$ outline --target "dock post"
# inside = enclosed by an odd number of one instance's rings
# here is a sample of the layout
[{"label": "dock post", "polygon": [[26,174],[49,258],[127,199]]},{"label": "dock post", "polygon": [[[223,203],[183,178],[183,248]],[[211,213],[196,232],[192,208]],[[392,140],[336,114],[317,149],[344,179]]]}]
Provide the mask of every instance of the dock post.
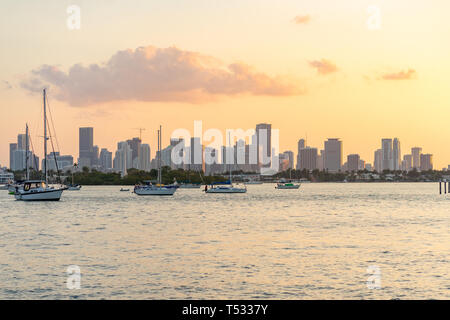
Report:
[{"label": "dock post", "polygon": [[442,194],[442,181],[439,181],[439,194]]}]

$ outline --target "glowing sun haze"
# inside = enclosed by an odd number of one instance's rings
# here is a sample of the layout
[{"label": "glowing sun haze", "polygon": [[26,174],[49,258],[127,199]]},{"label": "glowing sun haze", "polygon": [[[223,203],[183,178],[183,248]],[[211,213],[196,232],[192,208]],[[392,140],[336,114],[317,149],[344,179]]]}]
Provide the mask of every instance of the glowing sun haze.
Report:
[{"label": "glowing sun haze", "polygon": [[[175,128],[192,129],[194,120],[203,120],[203,128],[254,128],[256,123],[268,122],[280,130],[280,150],[296,150],[296,142],[307,135],[309,145],[322,149],[325,138],[338,137],[344,141],[344,154],[359,153],[366,162],[373,163],[373,152],[380,147],[381,139],[398,137],[402,144],[402,154],[410,153],[410,147],[421,146],[424,153],[433,153],[435,168],[440,169],[450,164],[448,121],[450,117],[448,83],[450,47],[450,22],[447,18],[450,2],[443,0],[349,1],[246,0],[212,1],[208,0],[146,1],[142,0],[90,1],[25,1],[3,0],[0,6],[0,85],[2,121],[0,128],[0,165],[9,165],[9,143],[17,141],[17,134],[24,131],[25,122],[29,122],[36,149],[40,150],[42,86],[49,86],[49,99],[62,153],[78,156],[78,126],[94,126],[95,144],[115,152],[117,142],[138,136],[137,127],[144,127],[143,141],[151,144],[154,156],[157,125],[163,124],[165,144]],[[81,29],[72,31],[67,28],[67,7],[73,3],[81,7]],[[371,4],[380,8],[380,29],[368,29],[368,8]]]}]

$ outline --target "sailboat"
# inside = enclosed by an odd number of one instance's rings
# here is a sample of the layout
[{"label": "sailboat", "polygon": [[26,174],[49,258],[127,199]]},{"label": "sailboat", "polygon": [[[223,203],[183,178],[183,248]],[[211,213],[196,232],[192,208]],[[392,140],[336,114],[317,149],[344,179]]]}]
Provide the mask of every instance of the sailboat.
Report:
[{"label": "sailboat", "polygon": [[158,131],[158,150],[159,154],[158,161],[158,181],[157,185],[153,185],[150,181],[146,182],[146,185],[135,186],[134,193],[141,196],[153,195],[156,196],[172,196],[178,188],[171,186],[165,186],[162,184],[161,153],[162,129],[161,125]]},{"label": "sailboat", "polygon": [[[74,171],[73,169],[72,172],[72,180],[71,185],[70,183],[67,187],[69,191],[77,191],[81,190],[81,185],[77,184],[74,183]],[[77,167],[77,165],[76,163],[73,167],[74,170]]]},{"label": "sailboat", "polygon": [[[229,184],[227,185],[215,184],[211,184],[210,188],[208,188],[208,185],[205,185],[205,193],[246,193],[247,189],[245,185],[244,184],[244,188],[240,187],[237,187],[233,186],[232,179],[232,173],[231,166],[229,166],[229,171],[230,175],[229,180]],[[231,146],[230,133],[229,135],[229,143]]]},{"label": "sailboat", "polygon": [[[22,188],[16,187],[15,194],[16,200],[29,201],[59,201],[62,195],[63,191],[68,188],[64,187],[56,188],[48,185],[47,158],[47,124],[46,107],[47,103],[46,88],[43,91],[44,125],[44,172],[45,180],[29,180],[28,157],[28,149],[26,154],[27,172],[27,180],[25,180]],[[27,131],[26,143],[28,148],[28,133]]]},{"label": "sailboat", "polygon": [[298,189],[300,188],[300,184],[293,183],[291,177],[291,168],[289,171],[290,173],[290,177],[289,181],[285,181],[284,179],[281,179],[280,182],[277,183],[276,189]]}]

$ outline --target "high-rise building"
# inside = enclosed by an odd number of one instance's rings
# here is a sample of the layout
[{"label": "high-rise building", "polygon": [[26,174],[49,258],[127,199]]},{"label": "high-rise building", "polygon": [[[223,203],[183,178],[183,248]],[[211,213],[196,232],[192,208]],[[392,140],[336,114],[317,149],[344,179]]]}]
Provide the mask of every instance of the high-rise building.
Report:
[{"label": "high-rise building", "polygon": [[392,139],[382,139],[382,171],[385,170],[392,170],[394,169],[393,158],[393,148]]},{"label": "high-rise building", "polygon": [[108,170],[112,169],[112,152],[109,152],[106,148],[102,148],[99,157],[99,166],[100,166],[102,170],[108,171]]},{"label": "high-rise building", "polygon": [[91,167],[95,164],[96,161],[94,152],[93,137],[93,127],[79,127],[79,158],[78,160],[79,166],[84,167],[84,166]]},{"label": "high-rise building", "polygon": [[[64,172],[68,170],[72,170],[74,163],[73,156],[69,155],[62,155],[61,156],[59,152],[51,152],[51,153],[47,155],[47,170],[57,172],[58,170]],[[42,163],[42,167],[44,167],[44,162],[45,160],[43,158]]]},{"label": "high-rise building", "polygon": [[343,148],[342,143],[339,139],[333,138],[329,138],[324,144],[324,169],[330,172],[338,172],[341,170],[343,154]]},{"label": "high-rise building", "polygon": [[393,170],[397,171],[401,169],[400,167],[401,161],[401,147],[400,142],[398,138],[394,138],[393,143],[393,151],[392,155],[393,159]]},{"label": "high-rise building", "polygon": [[9,166],[12,171],[13,169],[15,164],[14,163],[14,153],[18,148],[17,143],[10,143],[9,153],[10,159],[10,166]]},{"label": "high-rise building", "polygon": [[412,155],[411,155],[407,154],[409,155],[404,155],[403,159],[402,164],[401,170],[404,171],[408,172],[412,170]]},{"label": "high-rise building", "polygon": [[365,166],[365,170],[369,171],[369,172],[373,171],[373,169],[372,164],[368,163],[366,163]]},{"label": "high-rise building", "polygon": [[[139,158],[139,162],[138,169],[145,171],[150,171],[151,169],[151,152],[150,145],[146,144],[141,144],[140,147]],[[173,148],[172,144],[171,147]]]},{"label": "high-rise building", "polygon": [[114,170],[117,172],[120,172],[122,177],[127,175],[127,170],[131,168],[132,168],[132,150],[131,148],[126,141],[123,141],[118,143],[118,149],[116,152],[115,157],[113,163]]},{"label": "high-rise building", "polygon": [[201,172],[203,168],[203,147],[200,142],[200,138],[198,137],[191,137],[190,148],[190,170]]},{"label": "high-rise building", "polygon": [[288,160],[288,169],[294,169],[294,152],[290,151],[286,151],[283,153],[285,158],[286,159]]},{"label": "high-rise building", "polygon": [[347,156],[347,170],[351,172],[351,171],[355,171],[356,173],[360,168],[360,158],[359,154],[351,154]]},{"label": "high-rise building", "polygon": [[383,157],[383,153],[382,149],[379,149],[374,152],[374,170],[380,173],[383,171],[382,164]]},{"label": "high-rise building", "polygon": [[257,157],[257,161],[260,167],[270,168],[271,164],[272,153],[271,136],[271,124],[262,123],[256,125],[256,133],[258,150]]},{"label": "high-rise building", "polygon": [[420,159],[420,170],[423,171],[433,170],[433,155],[431,154],[421,154]]},{"label": "high-rise building", "polygon": [[304,148],[305,148],[306,144],[305,146],[305,141],[304,139],[300,139],[298,142],[297,157],[297,162],[296,169],[299,170],[300,170],[300,150]]},{"label": "high-rise building", "polygon": [[137,168],[138,168],[139,164],[139,157],[140,151],[141,139],[139,138],[134,138],[130,140],[127,140],[128,145],[129,145],[132,151],[132,167]]},{"label": "high-rise building", "polygon": [[304,169],[312,171],[313,170],[317,169],[317,148],[305,147],[300,150],[300,170],[304,170]]},{"label": "high-rise building", "polygon": [[418,170],[420,170],[420,156],[422,152],[422,148],[418,147],[414,147],[411,149],[412,161],[412,167]]},{"label": "high-rise building", "polygon": [[17,149],[20,150],[25,150],[26,148],[26,134],[18,134],[17,143]]}]

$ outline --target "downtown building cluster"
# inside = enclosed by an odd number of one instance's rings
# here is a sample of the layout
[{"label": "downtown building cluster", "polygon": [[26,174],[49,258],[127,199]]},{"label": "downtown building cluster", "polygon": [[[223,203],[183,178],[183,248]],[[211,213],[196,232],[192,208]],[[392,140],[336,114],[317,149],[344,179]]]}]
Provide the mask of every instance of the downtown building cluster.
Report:
[{"label": "downtown building cluster", "polygon": [[[381,172],[386,170],[393,171],[427,171],[433,169],[433,155],[422,153],[422,148],[416,147],[412,148],[410,153],[402,156],[399,138],[381,140],[381,148],[375,151],[373,165],[364,161],[359,154],[348,154],[345,162],[343,156],[343,142],[337,138],[330,138],[324,141],[323,148],[319,149],[307,145],[306,139],[299,139],[297,146],[297,155],[292,151],[278,152],[272,145],[272,124],[262,123],[256,125],[253,135],[236,141],[233,146],[222,146],[218,149],[202,145],[200,137],[191,137],[188,142],[181,138],[172,138],[169,144],[152,158],[150,145],[142,143],[142,139],[137,137],[117,143],[117,148],[114,154],[105,148],[100,149],[94,142],[94,127],[79,127],[79,156],[76,162],[72,155],[62,155],[58,152],[50,152],[47,157],[48,170],[79,171],[85,167],[104,172],[117,172],[123,176],[127,175],[128,170],[135,169],[146,171],[157,168],[157,164],[160,158],[163,166],[168,166],[174,169],[182,169],[196,171],[203,171],[206,175],[226,173],[230,170],[251,173],[261,173],[264,168],[272,167],[273,163],[277,163],[276,171],[285,171],[291,169],[314,171],[327,171],[331,173],[359,171],[363,170]],[[39,171],[39,158],[31,151],[27,151],[27,143],[26,134],[18,134],[17,143],[10,143],[10,169],[14,171],[25,170],[26,166],[25,162],[28,157],[28,167]],[[173,159],[175,147],[179,157],[184,159],[182,164]],[[256,154],[256,159],[252,159],[251,154]],[[262,161],[269,158],[269,163]]]}]

